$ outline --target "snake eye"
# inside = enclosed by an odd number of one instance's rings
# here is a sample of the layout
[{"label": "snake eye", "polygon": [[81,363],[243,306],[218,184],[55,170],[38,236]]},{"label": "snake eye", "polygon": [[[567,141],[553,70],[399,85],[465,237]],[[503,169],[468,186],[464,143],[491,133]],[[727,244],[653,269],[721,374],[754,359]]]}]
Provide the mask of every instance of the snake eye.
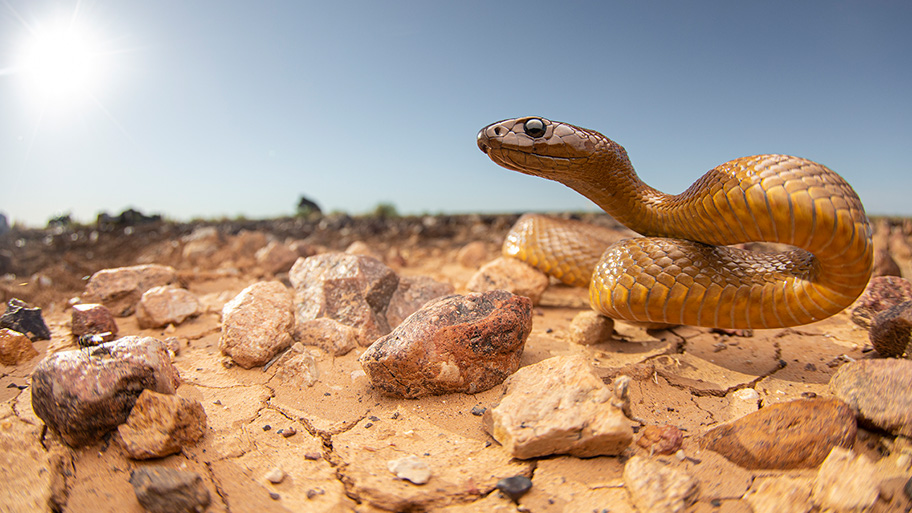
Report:
[{"label": "snake eye", "polygon": [[541,137],[545,135],[546,131],[545,125],[542,119],[536,118],[531,118],[524,123],[523,128],[525,133],[531,137],[536,138]]}]

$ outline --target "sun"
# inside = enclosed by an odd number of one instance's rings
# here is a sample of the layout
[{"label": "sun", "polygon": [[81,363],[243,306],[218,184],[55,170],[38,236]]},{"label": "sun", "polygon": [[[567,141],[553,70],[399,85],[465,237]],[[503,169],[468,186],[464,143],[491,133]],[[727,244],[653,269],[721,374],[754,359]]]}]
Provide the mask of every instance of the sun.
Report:
[{"label": "sun", "polygon": [[21,46],[22,50],[17,67],[30,93],[44,105],[55,104],[70,104],[92,96],[101,84],[102,74],[102,55],[97,41],[89,30],[73,23],[61,23],[53,25],[33,28]]}]

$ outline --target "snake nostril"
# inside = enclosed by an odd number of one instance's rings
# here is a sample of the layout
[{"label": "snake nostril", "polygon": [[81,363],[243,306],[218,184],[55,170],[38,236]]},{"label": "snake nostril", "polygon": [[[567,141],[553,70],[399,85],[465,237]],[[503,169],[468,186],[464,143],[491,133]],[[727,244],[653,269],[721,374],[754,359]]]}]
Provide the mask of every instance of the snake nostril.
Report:
[{"label": "snake nostril", "polygon": [[495,135],[498,136],[504,135],[505,131],[504,127],[500,126],[496,126],[493,130]]}]

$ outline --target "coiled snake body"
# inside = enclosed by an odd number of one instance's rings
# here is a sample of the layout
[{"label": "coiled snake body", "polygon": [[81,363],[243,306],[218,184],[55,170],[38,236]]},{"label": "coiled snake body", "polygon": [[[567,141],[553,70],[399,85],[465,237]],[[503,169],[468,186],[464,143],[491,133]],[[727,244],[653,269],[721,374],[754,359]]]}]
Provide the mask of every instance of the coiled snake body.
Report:
[{"label": "coiled snake body", "polygon": [[[666,195],[639,180],[623,147],[597,132],[537,117],[504,120],[484,128],[478,133],[477,146],[502,167],[562,182],[587,197],[624,225],[645,236],[618,241],[605,250],[590,233],[541,216],[523,218],[506,238],[504,253],[525,261],[569,284],[589,285],[590,303],[595,310],[614,319],[725,328],[770,328],[800,325],[830,317],[852,303],[863,291],[872,273],[873,249],[869,222],[857,194],[839,175],[820,164],[802,158],[780,155],[758,155],[729,161],[711,170],[680,195]],[[753,241],[782,243],[794,247],[782,253],[760,253],[728,246]]]}]

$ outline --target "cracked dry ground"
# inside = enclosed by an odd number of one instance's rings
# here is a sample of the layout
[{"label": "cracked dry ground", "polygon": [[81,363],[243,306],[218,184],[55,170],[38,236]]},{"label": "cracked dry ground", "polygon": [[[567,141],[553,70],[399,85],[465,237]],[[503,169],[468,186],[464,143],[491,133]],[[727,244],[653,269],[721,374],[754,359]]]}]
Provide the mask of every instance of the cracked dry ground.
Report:
[{"label": "cracked dry ground", "polygon": [[[475,395],[455,394],[409,400],[387,398],[373,390],[356,361],[363,347],[337,358],[312,347],[320,378],[311,386],[276,377],[276,367],[247,369],[229,365],[218,349],[220,304],[263,276],[188,270],[181,274],[189,290],[203,297],[218,298],[207,312],[176,327],[160,330],[140,330],[134,317],[119,318],[120,334],[179,338],[180,350],[173,360],[184,381],[176,393],[203,403],[208,419],[208,431],[200,443],[168,458],[143,462],[129,459],[114,438],[77,450],[66,449],[32,412],[27,376],[43,355],[75,347],[69,334],[69,310],[46,308],[45,316],[54,338],[34,344],[41,355],[18,367],[0,367],[0,419],[34,445],[32,462],[19,462],[65,477],[51,480],[66,490],[65,512],[142,512],[128,481],[131,469],[154,463],[201,474],[212,497],[211,512],[273,511],[358,512],[387,511],[635,511],[622,484],[623,463],[640,449],[634,445],[621,457],[578,458],[559,456],[527,461],[513,460],[484,430],[472,408],[489,406],[499,401],[501,386]],[[772,475],[813,476],[816,471],[748,471],[693,443],[694,437],[719,423],[743,415],[734,392],[746,388],[756,389],[764,406],[813,394],[826,395],[827,382],[844,360],[866,358],[867,332],[855,326],[845,312],[825,321],[799,328],[758,331],[751,336],[737,336],[689,326],[655,331],[620,322],[613,341],[586,347],[570,344],[568,330],[572,317],[587,307],[586,291],[553,284],[534,310],[533,327],[522,360],[523,367],[560,354],[584,354],[606,382],[622,371],[634,378],[630,386],[632,415],[648,424],[673,424],[685,431],[684,461],[665,456],[669,464],[681,466],[700,481],[699,501],[687,511],[752,511],[742,497],[755,477]],[[396,270],[403,275],[427,275],[452,282],[460,293],[474,270],[458,265],[455,256],[460,245],[425,247],[419,245],[400,252],[408,256]],[[433,478],[423,486],[396,479],[387,468],[387,461],[411,454],[421,456],[431,467]],[[534,487],[516,506],[493,488],[498,479],[519,474],[530,476]],[[861,430],[855,449],[883,462],[891,458],[888,439]],[[273,485],[266,477],[276,467],[287,474],[282,482]],[[4,486],[29,486],[27,471]],[[496,236],[488,242],[489,257],[497,256]]]}]

